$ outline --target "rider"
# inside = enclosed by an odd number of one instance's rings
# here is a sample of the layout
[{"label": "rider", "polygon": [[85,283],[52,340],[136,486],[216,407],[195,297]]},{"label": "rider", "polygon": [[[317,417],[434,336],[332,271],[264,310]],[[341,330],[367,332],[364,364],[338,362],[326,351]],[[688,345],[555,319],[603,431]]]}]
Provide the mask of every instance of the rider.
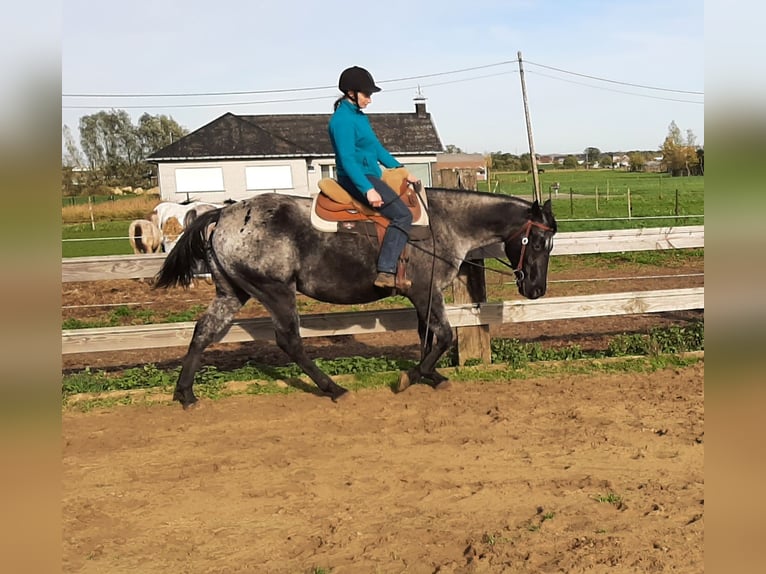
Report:
[{"label": "rider", "polygon": [[[377,275],[374,282],[377,287],[405,290],[411,286],[410,280],[396,281],[396,270],[398,259],[407,243],[412,222],[411,212],[399,198],[397,193],[381,180],[382,172],[379,163],[388,168],[403,167],[380,143],[363,111],[371,102],[372,94],[382,90],[375,83],[373,77],[366,69],[356,66],[345,69],[339,77],[339,89],[343,94],[334,104],[334,112],[329,122],[328,129],[335,155],[338,183],[356,199],[376,210],[390,221],[383,239],[377,263]],[[420,181],[414,176],[408,175],[407,180],[412,183]]]}]

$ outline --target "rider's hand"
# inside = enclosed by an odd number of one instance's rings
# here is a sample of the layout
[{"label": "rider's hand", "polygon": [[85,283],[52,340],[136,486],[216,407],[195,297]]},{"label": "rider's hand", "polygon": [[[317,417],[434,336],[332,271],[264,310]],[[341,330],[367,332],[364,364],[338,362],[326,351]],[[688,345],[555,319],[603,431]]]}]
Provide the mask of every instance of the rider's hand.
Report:
[{"label": "rider's hand", "polygon": [[383,200],[379,193],[373,188],[371,188],[366,192],[366,196],[367,200],[372,207],[380,208],[383,204]]},{"label": "rider's hand", "polygon": [[407,174],[406,180],[415,192],[419,192],[422,184],[420,179],[416,176],[411,174]]}]

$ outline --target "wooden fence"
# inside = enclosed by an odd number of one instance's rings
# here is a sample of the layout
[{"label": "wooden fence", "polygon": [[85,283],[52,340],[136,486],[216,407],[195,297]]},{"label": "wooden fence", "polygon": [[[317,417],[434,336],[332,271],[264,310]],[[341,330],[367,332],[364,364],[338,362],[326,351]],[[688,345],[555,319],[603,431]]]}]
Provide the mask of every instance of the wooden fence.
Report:
[{"label": "wooden fence", "polygon": [[[454,327],[469,328],[462,337],[458,328],[458,346],[463,348],[462,362],[469,356],[488,357],[488,325],[506,323],[658,312],[704,308],[704,287],[695,288],[559,297],[489,303],[475,297],[461,300],[456,296],[456,303],[447,307],[448,318]],[[561,255],[704,247],[704,226],[699,226],[561,233],[556,235],[552,255]],[[62,334],[62,353],[99,352],[187,345],[193,332],[194,322],[139,326],[65,330]],[[301,316],[301,335],[307,337],[361,334],[416,329],[417,319],[413,309],[394,309],[359,312],[344,312]],[[153,277],[159,269],[164,255],[151,255],[69,258],[62,261],[62,282]],[[257,339],[274,339],[273,329],[269,318],[236,320],[221,342],[239,342]],[[504,256],[501,244],[470,253],[471,260]]]}]

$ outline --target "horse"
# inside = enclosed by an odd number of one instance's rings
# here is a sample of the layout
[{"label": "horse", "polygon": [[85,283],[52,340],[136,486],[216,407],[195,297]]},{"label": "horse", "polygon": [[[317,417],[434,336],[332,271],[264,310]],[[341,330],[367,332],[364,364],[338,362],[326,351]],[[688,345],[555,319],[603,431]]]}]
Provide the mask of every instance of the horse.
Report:
[{"label": "horse", "polygon": [[[271,315],[277,345],[309,376],[324,395],[336,401],[348,396],[348,391],[322,372],[306,354],[300,337],[296,292],[333,304],[362,304],[391,296],[393,291],[374,286],[378,246],[370,236],[320,231],[310,225],[311,199],[286,195],[265,193],[201,215],[189,226],[156,275],[154,288],[188,287],[200,261],[206,263],[216,287],[216,296],[196,324],[172,397],[187,409],[197,402],[192,386],[204,349],[224,335],[236,314],[251,297],[257,299]],[[546,293],[549,257],[557,227],[549,198],[543,205],[513,196],[439,188],[424,188],[432,237],[411,245],[407,271],[413,285],[401,294],[411,301],[417,314],[421,353],[420,363],[401,374],[395,391],[400,392],[424,378],[436,389],[446,387],[447,377],[436,371],[435,364],[452,344],[453,336],[446,314],[443,290],[452,283],[469,251],[502,242],[515,276],[519,294],[532,300]]]},{"label": "horse", "polygon": [[159,228],[154,222],[144,219],[138,219],[131,222],[129,226],[129,241],[133,250],[134,254],[149,254],[159,252],[162,242],[162,234]]},{"label": "horse", "polygon": [[150,216],[151,221],[163,231],[162,247],[165,252],[170,252],[185,228],[195,219],[197,215],[208,211],[222,207],[223,205],[205,202],[189,201],[184,203],[164,202],[160,202],[153,210]]}]

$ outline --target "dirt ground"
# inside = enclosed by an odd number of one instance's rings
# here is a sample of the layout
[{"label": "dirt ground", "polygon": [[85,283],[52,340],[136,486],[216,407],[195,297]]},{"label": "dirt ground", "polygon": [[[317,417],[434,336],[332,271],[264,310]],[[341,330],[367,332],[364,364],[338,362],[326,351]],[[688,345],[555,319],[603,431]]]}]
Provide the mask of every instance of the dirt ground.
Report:
[{"label": "dirt ground", "polygon": [[[200,403],[202,407],[186,413],[170,401],[87,412],[63,411],[63,570],[69,573],[348,573],[662,572],[695,573],[703,571],[704,456],[703,399],[704,362],[691,367],[645,373],[453,384],[446,392],[418,384],[398,396],[386,389],[359,391],[340,405],[306,392],[275,396],[238,396]],[[65,284],[62,289],[63,318],[97,319],[107,316],[115,303],[143,302],[143,309],[178,311],[209,302],[214,290],[203,282],[192,291],[155,292],[139,280]],[[498,326],[491,334],[555,346],[578,344],[584,349],[603,349],[611,335],[701,319],[704,311],[677,312]],[[685,262],[671,269],[623,266],[618,269],[584,269],[553,277],[548,296],[701,286],[702,262]],[[416,359],[419,351],[414,331],[304,340],[311,357],[384,356]],[[178,366],[185,348],[63,356],[63,373],[89,367],[116,370],[153,362],[162,368]],[[203,364],[232,369],[250,360],[279,365],[289,360],[272,342],[214,345],[204,354]],[[516,298],[498,278],[489,285],[490,298]],[[264,310],[250,302],[239,317],[261,316]],[[594,283],[568,282],[577,278],[603,279]]]},{"label": "dirt ground", "polygon": [[63,412],[63,570],[69,573],[316,573],[345,573],[664,572],[695,573],[703,572],[704,492],[703,362],[690,367],[646,373],[454,384],[443,392],[419,384],[398,395],[386,389],[360,391],[340,405],[308,393],[273,396],[237,396],[215,401],[203,400],[198,410],[185,412],[176,405],[119,406],[98,412]]}]

